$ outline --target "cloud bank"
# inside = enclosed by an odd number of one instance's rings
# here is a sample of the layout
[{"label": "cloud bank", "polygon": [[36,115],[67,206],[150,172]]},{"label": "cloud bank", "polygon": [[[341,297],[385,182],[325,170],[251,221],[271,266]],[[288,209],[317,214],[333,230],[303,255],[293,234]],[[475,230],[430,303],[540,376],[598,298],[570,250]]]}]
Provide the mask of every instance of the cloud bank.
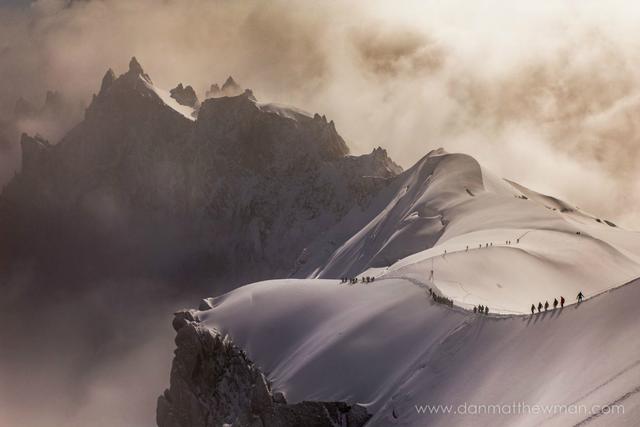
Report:
[{"label": "cloud bank", "polygon": [[[222,82],[229,73],[264,100],[288,103],[332,117],[356,154],[379,145],[388,148],[393,157],[406,167],[433,148],[442,146],[451,151],[466,151],[504,176],[567,199],[590,211],[633,226],[640,226],[635,214],[640,206],[636,163],[640,156],[637,112],[640,108],[640,85],[636,71],[640,66],[636,25],[640,10],[626,3],[557,2],[552,5],[534,5],[529,2],[422,2],[348,2],[332,3],[193,0],[87,1],[42,0],[21,5],[11,4],[0,9],[0,110],[7,116],[20,95],[37,102],[50,89],[59,90],[75,102],[87,104],[107,67],[123,70],[130,56],[136,55],[157,83],[168,88],[182,82],[193,85],[201,96],[212,82]],[[4,181],[18,165],[13,135],[2,143]],[[49,131],[55,140],[61,132]]]}]

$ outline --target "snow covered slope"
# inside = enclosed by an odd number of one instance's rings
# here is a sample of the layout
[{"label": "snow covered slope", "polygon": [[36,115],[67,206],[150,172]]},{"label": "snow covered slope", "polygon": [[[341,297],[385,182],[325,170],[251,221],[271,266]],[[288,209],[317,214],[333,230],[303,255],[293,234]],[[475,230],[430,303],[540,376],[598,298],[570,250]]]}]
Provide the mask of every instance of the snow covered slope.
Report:
[{"label": "snow covered slope", "polygon": [[457,305],[468,308],[478,304],[488,305],[492,311],[507,313],[528,313],[530,304],[561,297],[572,299],[581,289],[588,297],[620,285],[640,276],[640,234],[621,229],[610,222],[596,218],[563,201],[536,193],[520,185],[496,178],[469,156],[436,149],[396,179],[394,184],[379,195],[365,214],[348,215],[335,227],[307,248],[310,260],[295,273],[296,277],[331,278],[373,275],[385,278],[397,277],[406,278],[452,298]]},{"label": "snow covered slope", "polygon": [[[206,326],[228,335],[268,375],[274,390],[283,392],[289,401],[344,401],[365,405],[373,417],[368,426],[434,426],[635,425],[640,406],[640,312],[636,306],[640,293],[640,235],[593,216],[565,202],[493,176],[469,156],[435,150],[399,176],[375,197],[365,212],[354,210],[306,248],[292,279],[254,283],[207,301],[212,308],[195,314]],[[564,295],[567,307],[533,315],[528,313],[532,303],[551,301]],[[376,276],[371,283],[343,284],[339,277]],[[603,414],[602,405],[625,404],[625,414]],[[453,299],[454,307],[435,304],[428,291]],[[489,305],[492,315],[478,315],[469,310],[476,304]],[[589,299],[578,305],[573,302],[581,290]],[[445,411],[476,411],[482,415],[457,414]],[[485,405],[507,405],[491,413]]]},{"label": "snow covered slope", "polygon": [[[370,426],[524,426],[545,425],[634,426],[640,411],[640,333],[637,303],[640,299],[640,283],[635,282],[582,303],[546,313],[523,316],[486,316],[435,304],[422,289],[404,278],[378,279],[370,284],[347,285],[335,280],[283,280],[255,283],[210,300],[213,309],[196,313],[206,325],[228,334],[269,376],[275,390],[283,392],[290,403],[304,400],[349,401],[364,404],[374,416]],[[537,415],[526,409],[520,413],[471,415],[465,414],[422,414],[415,405],[451,405],[452,411],[483,405],[569,405],[568,409]],[[606,415],[597,406],[615,403],[625,405],[625,414]]]}]

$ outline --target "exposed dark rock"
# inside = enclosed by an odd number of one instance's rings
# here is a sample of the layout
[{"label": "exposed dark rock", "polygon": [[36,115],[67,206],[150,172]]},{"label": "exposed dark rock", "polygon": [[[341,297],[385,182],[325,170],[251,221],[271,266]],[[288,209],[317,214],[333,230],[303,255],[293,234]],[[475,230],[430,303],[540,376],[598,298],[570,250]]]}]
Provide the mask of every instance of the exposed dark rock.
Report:
[{"label": "exposed dark rock", "polygon": [[109,68],[105,74],[102,81],[100,91],[99,93],[102,94],[111,87],[111,86],[116,79],[116,78],[115,74],[111,68]]},{"label": "exposed dark rock", "polygon": [[181,312],[177,314],[181,327],[177,329],[176,343],[177,347],[171,370],[170,388],[158,398],[157,413],[157,423],[159,427],[220,427],[224,425],[255,427],[333,427],[338,426],[361,427],[371,418],[364,407],[340,402],[304,402],[288,404],[282,393],[273,391],[263,373],[230,339],[198,324],[197,320],[188,320],[191,312]]},{"label": "exposed dark rock", "polygon": [[171,97],[175,99],[179,104],[190,107],[194,108],[198,108],[199,102],[197,96],[193,88],[189,85],[185,87],[180,82],[174,89],[170,90]]},{"label": "exposed dark rock", "polygon": [[135,57],[132,57],[129,64],[129,72],[137,74],[144,74],[144,71],[142,67]]}]

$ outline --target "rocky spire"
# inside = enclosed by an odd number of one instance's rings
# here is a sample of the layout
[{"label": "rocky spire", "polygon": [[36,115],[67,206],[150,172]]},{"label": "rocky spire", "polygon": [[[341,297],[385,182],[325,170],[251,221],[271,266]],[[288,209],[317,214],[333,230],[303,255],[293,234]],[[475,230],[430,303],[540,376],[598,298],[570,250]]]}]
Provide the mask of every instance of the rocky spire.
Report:
[{"label": "rocky spire", "polygon": [[129,64],[129,71],[125,74],[129,76],[133,76],[136,78],[140,76],[149,83],[152,84],[152,82],[148,74],[145,73],[142,67],[136,58],[137,57],[132,57]]},{"label": "rocky spire", "polygon": [[212,84],[208,90],[205,95],[206,98],[216,98],[228,96],[237,96],[243,94],[244,90],[233,78],[232,76],[229,76],[221,87],[217,84]]},{"label": "rocky spire", "polygon": [[199,102],[196,94],[193,88],[189,85],[185,87],[180,82],[175,88],[170,90],[170,94],[172,98],[176,100],[179,104],[190,107],[195,108],[198,106]]},{"label": "rocky spire", "polygon": [[206,91],[205,97],[207,98],[211,98],[220,96],[220,87],[218,86],[219,85],[215,83],[211,85],[209,90]]},{"label": "rocky spire", "polygon": [[242,89],[236,82],[233,78],[232,76],[229,76],[223,85],[221,89],[221,92],[223,96],[236,96],[242,93]]},{"label": "rocky spire", "polygon": [[137,60],[135,56],[133,57],[132,57],[129,63],[129,72],[139,74],[144,74],[144,70],[143,70],[141,65],[140,64]]},{"label": "rocky spire", "polygon": [[105,92],[113,83],[116,79],[116,77],[114,72],[110,67],[105,74],[102,80],[100,91],[99,93],[101,94]]}]

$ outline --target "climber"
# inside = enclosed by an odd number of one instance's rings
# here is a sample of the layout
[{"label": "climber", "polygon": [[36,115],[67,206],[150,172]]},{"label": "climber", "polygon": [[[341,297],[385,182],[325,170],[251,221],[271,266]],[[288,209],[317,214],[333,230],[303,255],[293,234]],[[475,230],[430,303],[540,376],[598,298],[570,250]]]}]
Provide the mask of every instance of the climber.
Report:
[{"label": "climber", "polygon": [[553,308],[556,309],[558,305],[558,301],[557,298],[554,298],[553,304]]},{"label": "climber", "polygon": [[580,291],[577,296],[577,299],[579,303],[583,301],[584,296],[582,292]]},{"label": "climber", "polygon": [[564,306],[565,300],[563,296],[561,296],[560,303],[561,308],[565,307]]},{"label": "climber", "polygon": [[531,306],[531,310],[532,316],[535,312],[535,306],[533,303]]},{"label": "climber", "polygon": [[543,307],[542,303],[540,301],[537,307],[538,308],[538,312],[540,313]]},{"label": "climber", "polygon": [[547,301],[546,300],[544,307],[546,312],[548,310],[549,306],[549,302]]}]

